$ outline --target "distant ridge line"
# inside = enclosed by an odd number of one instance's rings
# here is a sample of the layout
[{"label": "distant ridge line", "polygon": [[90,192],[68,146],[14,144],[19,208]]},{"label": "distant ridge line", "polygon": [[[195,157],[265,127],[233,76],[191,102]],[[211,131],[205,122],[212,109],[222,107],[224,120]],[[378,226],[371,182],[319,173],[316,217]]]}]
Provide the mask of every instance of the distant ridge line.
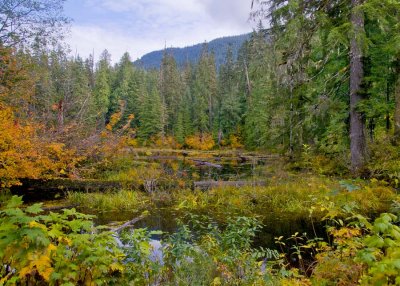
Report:
[{"label": "distant ridge line", "polygon": [[182,47],[172,47],[161,50],[151,52],[144,55],[139,59],[134,62],[134,65],[145,70],[155,69],[159,69],[164,52],[171,54],[175,59],[179,68],[183,68],[187,62],[194,64],[198,62],[204,43],[207,43],[209,52],[214,52],[217,70],[224,61],[229,46],[231,46],[234,58],[236,58],[239,51],[244,42],[250,38],[251,33],[241,35],[221,37],[208,42],[201,43],[181,48]]}]

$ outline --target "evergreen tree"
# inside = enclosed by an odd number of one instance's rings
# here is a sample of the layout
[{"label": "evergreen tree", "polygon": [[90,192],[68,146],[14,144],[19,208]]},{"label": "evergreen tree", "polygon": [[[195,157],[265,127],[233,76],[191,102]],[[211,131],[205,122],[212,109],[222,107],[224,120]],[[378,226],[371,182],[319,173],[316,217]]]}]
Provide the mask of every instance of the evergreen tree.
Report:
[{"label": "evergreen tree", "polygon": [[159,135],[162,131],[163,127],[162,117],[161,116],[163,107],[162,104],[161,97],[157,88],[157,73],[149,73],[146,78],[146,83],[145,87],[141,92],[139,111],[138,118],[139,116],[139,123],[138,136],[142,141],[146,141],[148,139],[153,136]]},{"label": "evergreen tree", "polygon": [[79,56],[68,63],[66,75],[69,83],[67,89],[68,91],[66,99],[67,100],[66,107],[66,117],[74,123],[74,125],[78,126],[81,132],[86,134],[94,128],[96,121],[96,114],[94,110],[94,97],[92,96],[92,92],[90,88],[90,84],[84,61]]},{"label": "evergreen tree", "polygon": [[[388,113],[388,108],[382,108],[388,100],[390,96],[383,97],[374,87],[390,82],[387,78],[383,79],[376,71],[389,66],[392,59],[387,60],[375,55],[376,42],[384,43],[381,33],[389,35],[393,29],[386,25],[385,17],[398,14],[399,5],[393,1],[387,1],[383,4],[373,0],[359,1],[335,1],[274,0],[260,3],[269,5],[268,17],[272,25],[272,39],[277,60],[280,62],[277,68],[281,87],[279,93],[286,94],[289,102],[288,115],[289,150],[293,150],[297,146],[302,146],[305,139],[320,148],[328,147],[331,151],[344,150],[338,146],[347,145],[343,133],[349,129],[350,147],[352,170],[356,173],[363,168],[366,161],[366,119],[368,119],[372,137],[377,114]],[[346,113],[350,113],[349,120],[346,119]]]},{"label": "evergreen tree", "polygon": [[110,55],[106,49],[101,55],[99,63],[97,64],[97,68],[95,76],[94,97],[95,110],[98,116],[98,126],[101,130],[105,126],[106,114],[108,113],[110,104],[111,88],[111,71],[110,60],[111,62]]},{"label": "evergreen tree", "polygon": [[195,71],[193,86],[193,103],[196,108],[196,112],[194,115],[194,126],[197,132],[203,133],[212,132],[214,113],[214,106],[217,88],[217,79],[214,59],[213,55],[208,52],[207,44],[205,44],[198,64]]},{"label": "evergreen tree", "polygon": [[160,93],[163,100],[162,100],[165,107],[166,113],[163,118],[164,122],[164,132],[167,134],[171,134],[177,136],[176,133],[179,132],[179,137],[183,136],[182,135],[182,118],[178,121],[179,114],[179,110],[181,105],[183,89],[182,81],[175,61],[174,57],[166,52],[164,54],[161,65],[160,70]]},{"label": "evergreen tree", "polygon": [[[112,86],[112,90],[110,98],[110,104],[107,116],[110,118],[117,110],[121,111],[120,124],[116,125],[124,124],[129,116],[129,115],[134,113],[135,109],[135,103],[136,89],[134,77],[134,68],[130,57],[128,53],[125,53],[122,57],[119,62],[114,69],[114,80]],[[123,103],[124,109],[120,110],[121,103]]]},{"label": "evergreen tree", "polygon": [[220,68],[218,80],[218,90],[215,121],[216,123],[214,130],[218,130],[218,142],[224,137],[229,138],[229,135],[234,134],[237,130],[241,122],[242,114],[241,100],[239,94],[239,86],[237,82],[236,69],[233,57],[232,49],[229,46],[225,62]]},{"label": "evergreen tree", "polygon": [[193,69],[191,64],[187,63],[183,72],[182,78],[183,78],[184,91],[183,95],[182,102],[179,109],[180,116],[182,119],[182,128],[183,134],[177,134],[177,138],[179,143],[183,143],[185,138],[189,136],[194,134],[194,124],[193,126],[194,115],[197,111],[195,104],[194,106],[192,87],[193,89]]},{"label": "evergreen tree", "polygon": [[277,67],[275,63],[272,43],[268,44],[266,39],[265,30],[260,26],[257,31],[252,34],[251,38],[247,44],[246,50],[247,54],[245,60],[247,66],[243,71],[242,69],[245,87],[243,92],[247,94],[244,130],[246,147],[253,149],[256,148],[275,148],[288,141],[286,129],[284,125],[288,116],[288,101],[283,92],[278,95],[276,84],[276,80]]}]

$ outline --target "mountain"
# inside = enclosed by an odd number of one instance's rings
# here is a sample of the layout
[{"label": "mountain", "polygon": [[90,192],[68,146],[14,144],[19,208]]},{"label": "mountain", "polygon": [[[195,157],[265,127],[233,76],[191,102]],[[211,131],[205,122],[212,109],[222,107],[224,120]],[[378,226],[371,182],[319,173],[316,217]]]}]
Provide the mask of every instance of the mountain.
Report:
[{"label": "mountain", "polygon": [[[178,67],[182,68],[188,61],[192,63],[197,63],[201,53],[204,43],[203,43],[183,48],[167,48],[166,50],[162,50],[151,52],[145,55],[133,63],[137,66],[146,69],[158,69],[160,66],[164,52],[166,52],[173,55],[177,63]],[[214,52],[217,69],[224,62],[227,50],[230,45],[232,49],[235,59],[240,48],[245,41],[249,39],[251,34],[246,34],[235,36],[224,37],[213,40],[207,43],[208,47],[208,50]]]}]

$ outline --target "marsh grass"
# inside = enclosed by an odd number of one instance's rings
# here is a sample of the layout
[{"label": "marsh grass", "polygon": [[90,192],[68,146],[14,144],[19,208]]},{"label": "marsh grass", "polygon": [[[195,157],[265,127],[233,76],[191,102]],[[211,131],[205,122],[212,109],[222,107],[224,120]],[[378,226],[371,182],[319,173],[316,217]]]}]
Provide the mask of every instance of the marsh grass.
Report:
[{"label": "marsh grass", "polygon": [[172,194],[176,209],[183,209],[189,211],[195,211],[211,213],[215,216],[221,218],[234,215],[257,216],[266,219],[273,217],[278,218],[282,221],[309,220],[310,216],[319,221],[327,214],[328,209],[335,210],[340,214],[344,209],[353,210],[365,215],[378,213],[389,210],[391,204],[398,196],[393,188],[387,186],[385,182],[381,182],[374,180],[370,182],[360,181],[352,181],[346,182],[324,177],[307,175],[303,176],[288,177],[284,181],[280,178],[272,179],[268,186],[258,187],[244,187],[238,188],[230,187],[213,189],[207,192],[184,190],[177,191]]},{"label": "marsh grass", "polygon": [[71,204],[76,204],[99,211],[139,211],[148,210],[156,206],[161,206],[185,212],[206,213],[211,215],[220,221],[224,221],[226,217],[239,216],[260,217],[264,222],[272,219],[287,222],[303,220],[309,221],[310,217],[316,221],[321,221],[327,214],[327,210],[338,213],[354,211],[364,215],[372,215],[389,210],[392,203],[399,197],[394,189],[390,187],[384,182],[373,180],[368,182],[364,181],[340,181],[336,179],[321,176],[305,175],[297,176],[275,177],[270,179],[268,186],[224,187],[205,191],[186,189],[176,189],[168,191],[149,193],[138,191],[123,190],[119,191],[102,193],[69,193],[68,199]]},{"label": "marsh grass", "polygon": [[77,204],[84,208],[86,208],[102,212],[112,211],[131,212],[139,212],[148,209],[152,204],[150,198],[143,193],[135,191],[121,190],[121,191],[101,193],[86,193],[70,192],[68,195],[68,201],[72,204]]}]

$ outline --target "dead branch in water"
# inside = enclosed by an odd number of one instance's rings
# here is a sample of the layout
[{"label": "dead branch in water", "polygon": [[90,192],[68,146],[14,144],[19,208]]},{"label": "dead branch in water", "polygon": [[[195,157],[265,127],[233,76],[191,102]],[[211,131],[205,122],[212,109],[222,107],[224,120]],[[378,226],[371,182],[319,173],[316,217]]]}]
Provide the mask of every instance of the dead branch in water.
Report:
[{"label": "dead branch in water", "polygon": [[119,233],[124,229],[130,227],[132,227],[134,224],[143,219],[148,215],[146,214],[142,214],[142,215],[131,220],[118,227],[111,230],[112,232]]},{"label": "dead branch in water", "polygon": [[202,166],[206,166],[216,168],[224,168],[221,165],[212,163],[205,161],[200,160],[192,159],[196,164],[197,165]]}]

